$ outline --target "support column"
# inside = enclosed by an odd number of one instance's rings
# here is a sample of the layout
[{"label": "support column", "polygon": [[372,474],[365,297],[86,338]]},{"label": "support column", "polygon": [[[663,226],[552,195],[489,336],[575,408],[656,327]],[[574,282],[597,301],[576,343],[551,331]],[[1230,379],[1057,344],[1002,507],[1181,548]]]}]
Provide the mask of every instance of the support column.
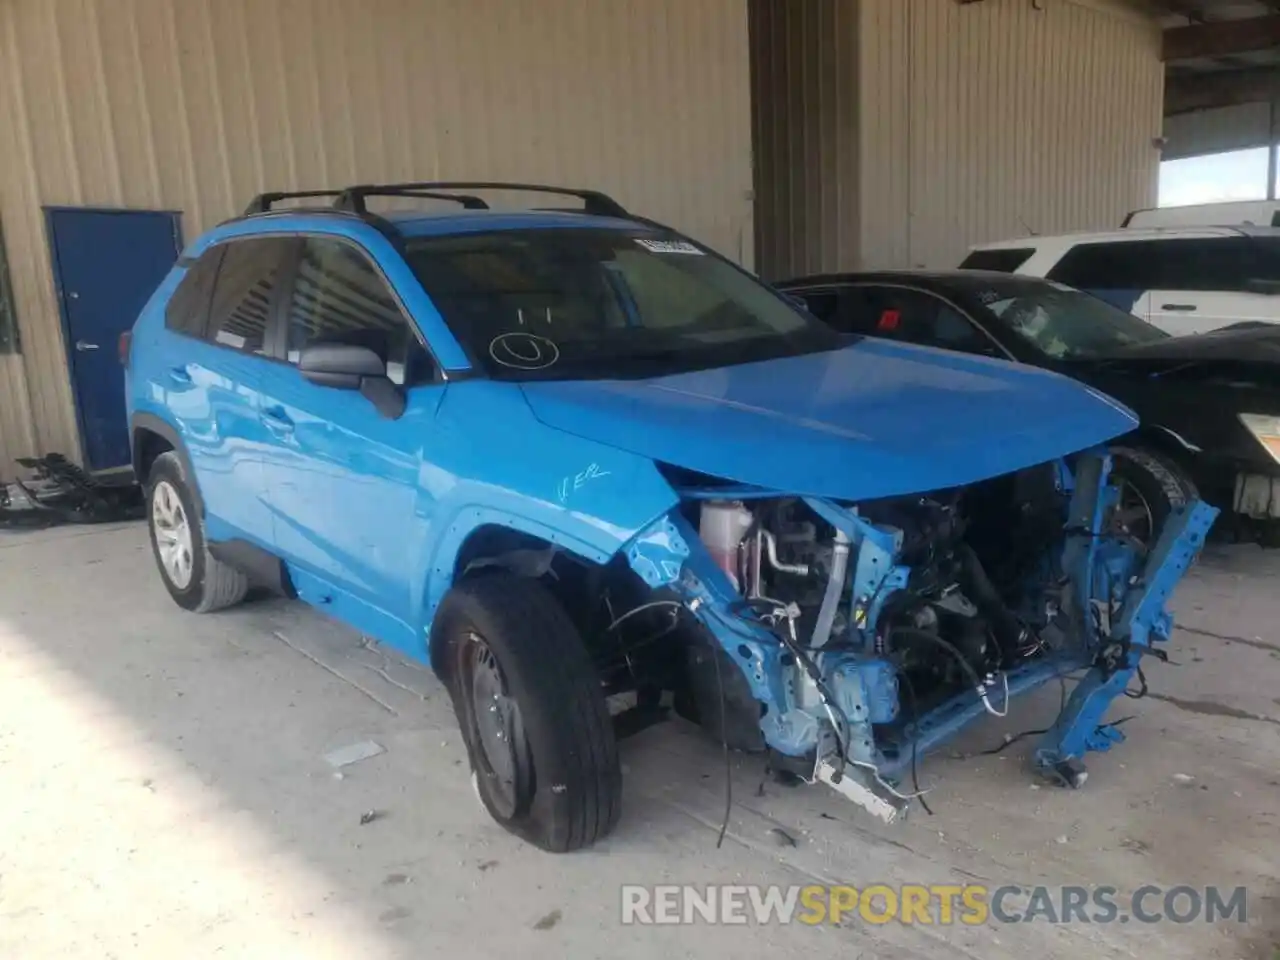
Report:
[{"label": "support column", "polygon": [[1268,171],[1267,180],[1267,200],[1276,200],[1277,189],[1277,150],[1280,146],[1280,91],[1273,90],[1269,103]]}]

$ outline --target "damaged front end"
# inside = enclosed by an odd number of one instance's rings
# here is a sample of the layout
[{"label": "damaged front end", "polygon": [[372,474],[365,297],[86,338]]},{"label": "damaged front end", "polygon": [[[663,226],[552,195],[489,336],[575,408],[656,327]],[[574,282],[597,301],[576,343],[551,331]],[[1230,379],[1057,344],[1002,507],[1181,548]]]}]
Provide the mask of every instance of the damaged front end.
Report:
[{"label": "damaged front end", "polygon": [[917,759],[984,715],[1007,716],[1017,695],[1085,670],[1064,710],[1035,748],[1036,765],[1074,787],[1085,782],[1084,753],[1111,748],[1124,734],[1103,720],[1108,706],[1136,682],[1145,687],[1140,661],[1168,639],[1173,624],[1164,604],[1199,550],[1218,511],[1198,501],[1170,516],[1150,552],[1110,528],[1118,491],[1109,484],[1110,458],[1104,451],[1093,451],[958,489],[858,503],[786,495],[691,474],[673,478],[682,503],[630,541],[625,559],[653,593],[701,627],[685,648],[683,711],[733,748],[769,750],[773,766],[828,785],[886,821],[896,818],[912,797],[898,787]]}]

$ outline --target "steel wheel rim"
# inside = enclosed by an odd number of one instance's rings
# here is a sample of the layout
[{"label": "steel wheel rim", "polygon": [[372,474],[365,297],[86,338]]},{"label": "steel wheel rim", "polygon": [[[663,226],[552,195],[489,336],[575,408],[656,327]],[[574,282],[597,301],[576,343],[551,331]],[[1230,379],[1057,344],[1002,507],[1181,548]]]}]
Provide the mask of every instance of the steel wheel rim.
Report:
[{"label": "steel wheel rim", "polygon": [[505,817],[513,816],[519,804],[519,782],[521,778],[521,752],[524,741],[522,718],[516,701],[510,696],[501,666],[485,641],[477,635],[471,634],[468,639],[466,661],[476,743],[479,748],[479,768],[477,775],[484,778],[491,788],[489,794],[498,814]]},{"label": "steel wheel rim", "polygon": [[162,571],[171,584],[178,590],[185,590],[191,584],[194,562],[190,522],[176,489],[169,481],[161,480],[155,486],[152,497],[151,518],[157,553]]},{"label": "steel wheel rim", "polygon": [[1132,537],[1145,545],[1149,545],[1154,532],[1154,514],[1147,499],[1135,485],[1122,478],[1118,478],[1119,500],[1111,515],[1111,526],[1115,531]]}]

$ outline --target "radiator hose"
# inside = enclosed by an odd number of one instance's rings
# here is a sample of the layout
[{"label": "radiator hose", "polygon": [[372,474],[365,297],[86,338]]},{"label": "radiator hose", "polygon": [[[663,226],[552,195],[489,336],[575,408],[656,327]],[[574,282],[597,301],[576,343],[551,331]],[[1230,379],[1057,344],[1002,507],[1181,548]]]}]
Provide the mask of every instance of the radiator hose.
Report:
[{"label": "radiator hose", "polygon": [[1018,618],[1005,604],[987,575],[977,555],[969,545],[962,543],[957,548],[957,555],[961,562],[962,583],[965,593],[973,602],[990,625],[1004,662],[1009,663],[1019,659],[1027,641],[1028,635],[1026,628]]}]

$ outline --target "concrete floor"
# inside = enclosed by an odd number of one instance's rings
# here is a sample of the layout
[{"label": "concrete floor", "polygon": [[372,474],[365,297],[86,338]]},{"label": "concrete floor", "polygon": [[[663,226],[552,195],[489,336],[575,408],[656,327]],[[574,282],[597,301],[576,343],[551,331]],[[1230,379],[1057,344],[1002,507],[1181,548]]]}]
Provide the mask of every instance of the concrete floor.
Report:
[{"label": "concrete floor", "polygon": [[[1180,666],[1151,665],[1152,700],[1122,703],[1129,743],[1090,762],[1091,780],[1081,793],[1031,785],[1023,742],[996,757],[931,759],[922,769],[936,814],[882,827],[825,789],[768,787],[759,796],[760,762],[737,757],[730,838],[714,847],[723,800],[721,753],[692,728],[668,723],[624,743],[625,814],[617,834],[590,851],[557,859],[523,845],[492,824],[474,802],[448,699],[432,677],[296,603],[269,599],[206,618],[180,612],[160,586],[142,525],[0,535],[0,958],[384,958],[792,956],[858,958],[1260,958],[1272,960],[1280,930],[1280,554],[1241,548],[1211,553],[1190,576],[1175,602],[1183,625],[1169,651]],[[916,926],[620,928],[620,884],[804,882],[966,882],[1249,887],[1247,924]],[[984,723],[958,750],[998,745],[1003,732],[1044,725],[1058,707],[1057,686],[1016,705],[1008,721]],[[387,750],[334,776],[322,755],[366,738]],[[797,839],[796,847],[779,847],[775,826]]]}]

